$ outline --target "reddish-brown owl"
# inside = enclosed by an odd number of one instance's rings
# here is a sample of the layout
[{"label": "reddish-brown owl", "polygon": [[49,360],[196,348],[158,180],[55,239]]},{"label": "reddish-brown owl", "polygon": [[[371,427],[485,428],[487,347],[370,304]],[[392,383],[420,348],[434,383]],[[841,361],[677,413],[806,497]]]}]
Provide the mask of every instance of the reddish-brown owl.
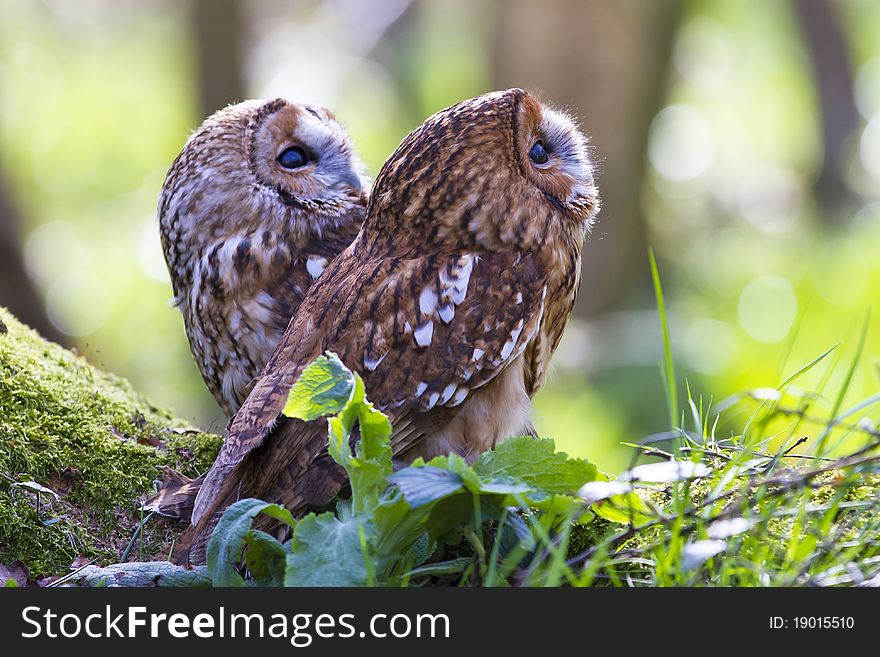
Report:
[{"label": "reddish-brown owl", "polygon": [[394,455],[403,460],[453,451],[470,459],[509,436],[533,432],[530,417],[530,398],[540,386],[570,314],[579,284],[581,248],[598,205],[587,142],[569,116],[543,105],[525,91],[514,89],[468,100],[435,114],[405,139],[382,168],[372,192],[364,225],[354,243],[332,262],[309,291],[253,391],[231,423],[228,436],[199,493],[189,528],[174,551],[180,559],[221,509],[239,496],[254,496],[284,504],[295,514],[329,503],[346,481],[326,452],[326,422],[307,423],[279,416],[291,386],[305,365],[329,349],[364,378],[369,398],[392,419]]},{"label": "reddish-brown owl", "polygon": [[246,398],[254,380],[277,345],[294,311],[328,263],[354,240],[364,217],[368,185],[362,164],[344,129],[325,108],[278,100],[250,101],[227,107],[208,118],[188,141],[170,168],[160,196],[158,213],[163,247],[173,286],[175,305],[180,309],[194,358],[207,385],[224,412],[231,417]]}]

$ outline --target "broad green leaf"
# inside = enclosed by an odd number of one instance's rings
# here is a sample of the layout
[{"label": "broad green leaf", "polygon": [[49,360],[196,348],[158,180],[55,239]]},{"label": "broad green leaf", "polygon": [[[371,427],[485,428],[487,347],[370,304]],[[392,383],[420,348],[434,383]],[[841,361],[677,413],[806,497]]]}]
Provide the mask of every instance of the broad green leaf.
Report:
[{"label": "broad green leaf", "polygon": [[483,482],[479,490],[484,493],[511,494],[527,493],[535,490],[533,486],[508,477],[502,477]]},{"label": "broad green leaf", "polygon": [[365,401],[362,406],[359,418],[359,423],[362,440],[366,440],[370,445],[381,446],[387,445],[387,440],[391,435],[392,427],[387,417],[380,411],[374,408],[372,404]]},{"label": "broad green leaf", "polygon": [[333,460],[348,471],[348,467],[351,459],[353,457],[349,443],[349,432],[345,427],[341,416],[334,416],[328,420],[329,441],[328,446],[328,451]]},{"label": "broad green leaf", "polygon": [[416,467],[408,467],[388,476],[388,480],[399,488],[411,508],[417,508],[437,501],[461,490],[464,484],[462,477],[450,470],[428,465]]},{"label": "broad green leaf", "polygon": [[236,502],[226,509],[213,531],[208,545],[207,556],[208,573],[215,586],[244,586],[244,581],[233,564],[240,560],[242,551],[251,531],[254,518],[262,512],[293,527],[297,524],[289,512],[282,506],[251,498],[247,498]]},{"label": "broad green leaf", "polygon": [[[352,490],[351,511],[356,515],[374,508],[378,504],[379,496],[387,485],[385,477],[392,472],[392,455],[388,439],[392,429],[387,418],[366,400],[364,385],[361,377],[347,369],[334,353],[328,352],[306,368],[291,391],[285,413],[306,420],[312,420],[329,414],[328,425],[329,438],[328,453],[347,473]],[[359,427],[360,439],[353,454],[350,444],[355,424]]]},{"label": "broad green leaf", "polygon": [[597,474],[596,467],[588,461],[569,457],[563,452],[555,452],[555,445],[552,439],[537,439],[527,436],[507,439],[491,451],[484,453],[473,466],[473,471],[486,481],[504,477],[517,480],[550,493],[565,494],[573,494],[586,482],[594,480]]},{"label": "broad green leaf", "polygon": [[411,578],[457,574],[462,572],[474,559],[471,557],[463,557],[455,559],[431,563],[414,568],[404,575]]},{"label": "broad green leaf", "polygon": [[552,516],[557,516],[569,519],[573,522],[580,524],[585,524],[589,522],[594,518],[594,514],[587,508],[583,500],[567,495],[560,495],[554,494],[538,499],[529,499],[529,506]]},{"label": "broad green leaf", "polygon": [[[358,405],[358,426],[360,437],[355,449],[356,457],[351,460],[347,469],[352,488],[353,510],[358,513],[373,509],[378,505],[380,495],[388,486],[386,478],[393,472],[392,452],[389,440],[392,430],[389,419],[364,398]],[[357,376],[357,385],[363,390],[363,381]]]},{"label": "broad green leaf", "polygon": [[[375,548],[378,554],[382,555],[405,554],[426,532],[425,523],[433,506],[427,505],[415,509],[411,508],[402,494],[397,490],[393,496],[382,501],[373,512],[372,519],[376,528],[376,539]],[[414,558],[413,563],[419,562]]]},{"label": "broad green leaf", "polygon": [[645,502],[637,493],[633,491],[630,483],[613,479],[605,473],[599,471],[595,481],[587,484],[579,490],[580,501],[590,505],[590,510],[603,519],[620,524],[640,524],[646,522],[652,518],[654,514]]},{"label": "broad green leaf", "polygon": [[536,540],[525,520],[516,512],[509,512],[503,516],[503,524],[496,540],[501,541],[500,550],[500,554],[505,555],[510,554],[513,550],[518,549],[526,552],[530,552],[536,548]]},{"label": "broad green leaf", "polygon": [[479,493],[483,485],[483,480],[465,460],[460,456],[455,453],[436,457],[426,463],[420,458],[413,462],[412,466],[416,467],[425,465],[442,469],[447,470],[456,474],[461,478],[465,488],[474,493]]},{"label": "broad green leaf", "polygon": [[654,515],[644,501],[634,492],[614,495],[606,499],[595,503],[590,507],[593,512],[600,517],[619,524],[642,524],[651,519]]},{"label": "broad green leaf", "polygon": [[363,526],[369,545],[373,529],[366,524],[356,519],[341,522],[331,513],[311,514],[298,522],[290,544],[290,552],[287,556],[284,586],[308,586],[331,587],[364,586],[368,584],[367,560],[372,555],[365,555],[362,548],[361,531]]},{"label": "broad green leaf", "polygon": [[247,568],[253,580],[253,585],[264,586],[281,586],[284,582],[286,551],[280,542],[272,536],[264,532],[252,529],[246,536],[245,540],[247,547],[245,557]]},{"label": "broad green leaf", "polygon": [[211,587],[211,580],[204,566],[189,568],[175,565],[167,561],[151,561],[113,564],[105,567],[87,566],[69,578],[69,582],[75,582],[83,586],[98,587],[110,586],[117,587]]},{"label": "broad green leaf", "polygon": [[328,352],[327,356],[320,356],[303,371],[292,387],[282,413],[287,416],[309,421],[329,415],[341,413],[349,402],[355,387],[355,377],[345,366],[335,353]]}]

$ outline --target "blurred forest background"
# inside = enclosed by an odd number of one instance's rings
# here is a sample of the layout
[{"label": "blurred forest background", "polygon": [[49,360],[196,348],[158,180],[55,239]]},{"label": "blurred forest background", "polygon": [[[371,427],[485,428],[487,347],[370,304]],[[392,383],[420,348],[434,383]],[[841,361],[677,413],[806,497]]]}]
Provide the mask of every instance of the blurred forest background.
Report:
[{"label": "blurred forest background", "polygon": [[[75,348],[92,362],[129,378],[155,402],[218,432],[224,421],[193,365],[161,255],[155,213],[157,195],[168,167],[189,134],[206,115],[230,102],[251,97],[281,96],[329,105],[350,130],[373,176],[401,138],[434,111],[487,90],[521,85],[577,114],[595,146],[604,208],[585,252],[585,279],[576,316],[556,357],[556,375],[536,399],[538,428],[565,449],[615,473],[625,465],[631,452],[619,444],[669,427],[660,369],[662,348],[646,253],[653,244],[663,276],[680,381],[708,402],[751,387],[771,387],[828,348],[840,342],[833,356],[799,384],[830,389],[843,377],[869,306],[880,298],[880,3],[870,0],[509,0],[336,0],[285,2],[278,0],[0,0],[0,302],[51,339]],[[849,399],[853,402],[880,389],[880,318],[875,317]]]}]

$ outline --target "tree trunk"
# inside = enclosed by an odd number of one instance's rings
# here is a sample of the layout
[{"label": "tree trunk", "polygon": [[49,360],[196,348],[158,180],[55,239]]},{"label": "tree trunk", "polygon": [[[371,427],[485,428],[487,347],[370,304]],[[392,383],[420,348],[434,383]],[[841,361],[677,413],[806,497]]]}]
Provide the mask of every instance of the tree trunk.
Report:
[{"label": "tree trunk", "polygon": [[826,223],[833,224],[844,216],[842,210],[855,201],[854,196],[845,182],[843,160],[844,150],[851,136],[859,126],[859,115],[855,104],[853,79],[846,43],[841,28],[839,18],[828,0],[795,0],[793,4],[801,24],[805,42],[813,64],[815,84],[820,103],[821,127],[824,149],[822,168],[813,185],[813,190],[822,213],[821,219]]},{"label": "tree trunk", "polygon": [[244,28],[240,0],[195,0],[191,22],[197,50],[197,55],[200,117],[205,117],[228,105],[245,99],[241,46]]}]

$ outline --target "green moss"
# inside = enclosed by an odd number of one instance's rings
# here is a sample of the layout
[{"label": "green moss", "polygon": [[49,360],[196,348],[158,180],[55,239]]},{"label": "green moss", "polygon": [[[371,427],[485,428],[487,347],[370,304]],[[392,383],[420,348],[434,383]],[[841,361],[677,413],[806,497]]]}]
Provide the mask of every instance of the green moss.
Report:
[{"label": "green moss", "polygon": [[[197,431],[135,392],[127,381],[96,369],[71,352],[45,341],[0,307],[0,564],[19,558],[30,567],[32,576],[63,572],[77,555],[118,561],[119,550],[127,544],[140,519],[139,501],[153,492],[159,466],[167,465],[190,477],[206,471],[218,451],[221,437]],[[160,546],[170,526],[162,522],[149,524],[145,544]],[[31,480],[58,493],[61,500],[54,502],[50,493],[37,494],[31,489],[14,484]]]}]

